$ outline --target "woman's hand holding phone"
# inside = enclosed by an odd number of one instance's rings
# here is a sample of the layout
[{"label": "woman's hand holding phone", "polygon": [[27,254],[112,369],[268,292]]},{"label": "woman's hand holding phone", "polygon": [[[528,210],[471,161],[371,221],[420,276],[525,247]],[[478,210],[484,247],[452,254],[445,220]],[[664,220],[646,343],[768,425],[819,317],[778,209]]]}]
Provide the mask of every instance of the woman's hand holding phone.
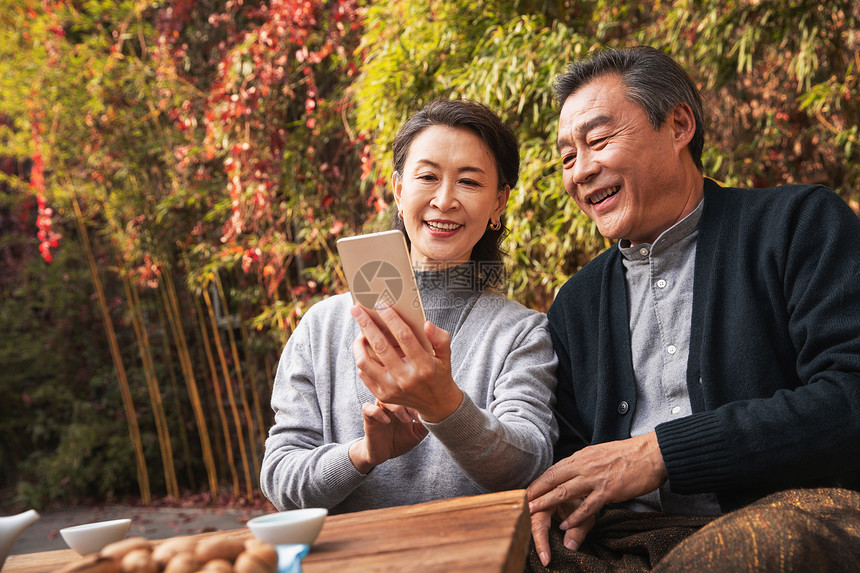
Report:
[{"label": "woman's hand holding phone", "polygon": [[462,401],[462,392],[453,379],[451,369],[450,334],[426,320],[421,331],[416,332],[390,307],[376,308],[378,314],[389,334],[384,333],[362,306],[356,304],[350,311],[363,332],[352,345],[360,378],[377,399],[387,404],[396,404],[416,410],[424,421],[439,422],[455,411]]}]

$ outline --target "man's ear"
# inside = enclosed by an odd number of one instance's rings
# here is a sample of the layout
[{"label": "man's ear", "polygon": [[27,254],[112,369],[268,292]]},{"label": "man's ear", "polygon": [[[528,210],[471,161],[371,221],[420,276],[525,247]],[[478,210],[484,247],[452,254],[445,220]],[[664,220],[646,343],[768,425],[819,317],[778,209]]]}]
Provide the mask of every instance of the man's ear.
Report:
[{"label": "man's ear", "polygon": [[696,120],[690,106],[684,103],[679,103],[674,109],[670,118],[674,142],[676,149],[685,148],[693,138],[696,128]]}]

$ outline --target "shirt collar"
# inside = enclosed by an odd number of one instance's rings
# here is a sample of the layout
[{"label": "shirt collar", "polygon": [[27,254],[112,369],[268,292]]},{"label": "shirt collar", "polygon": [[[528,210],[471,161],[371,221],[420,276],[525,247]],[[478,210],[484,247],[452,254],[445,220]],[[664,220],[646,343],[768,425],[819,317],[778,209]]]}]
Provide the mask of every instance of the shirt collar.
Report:
[{"label": "shirt collar", "polygon": [[661,252],[667,250],[692,233],[697,230],[703,209],[704,199],[702,199],[695,209],[683,219],[659,235],[653,244],[643,243],[632,245],[630,241],[626,239],[619,240],[619,249],[626,260],[640,260],[647,259],[654,251]]}]

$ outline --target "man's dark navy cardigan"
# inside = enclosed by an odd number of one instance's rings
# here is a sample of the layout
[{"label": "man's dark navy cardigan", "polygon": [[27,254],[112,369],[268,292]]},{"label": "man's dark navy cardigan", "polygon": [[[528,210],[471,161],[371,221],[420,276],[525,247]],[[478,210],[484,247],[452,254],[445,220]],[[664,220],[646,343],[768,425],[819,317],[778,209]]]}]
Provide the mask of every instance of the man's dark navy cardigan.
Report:
[{"label": "man's dark navy cardigan", "polygon": [[[657,425],[656,432],[673,492],[685,494],[716,492],[725,512],[782,488],[836,485],[860,490],[860,220],[835,193],[823,187],[797,186],[750,190],[723,188],[706,178],[704,206],[697,245],[691,336],[687,380],[693,415]],[[579,271],[564,285],[548,313],[554,345],[559,356],[558,410],[563,418],[555,458],[564,458],[586,444],[628,438],[637,399],[631,354],[626,290],[621,256],[616,244]]]}]

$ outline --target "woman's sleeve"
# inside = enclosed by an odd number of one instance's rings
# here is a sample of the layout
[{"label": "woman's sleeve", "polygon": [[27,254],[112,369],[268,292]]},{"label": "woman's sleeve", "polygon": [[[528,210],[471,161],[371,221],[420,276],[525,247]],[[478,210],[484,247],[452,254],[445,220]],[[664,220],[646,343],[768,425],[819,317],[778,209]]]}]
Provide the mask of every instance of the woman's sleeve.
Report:
[{"label": "woman's sleeve", "polygon": [[[521,330],[521,335],[511,338],[509,346],[495,346],[488,355],[489,359],[466,370],[473,375],[489,376],[487,383],[493,387],[488,408],[479,408],[466,392],[458,409],[439,423],[425,423],[432,434],[440,440],[456,463],[475,484],[488,491],[524,488],[551,465],[553,444],[558,436],[558,427],[552,412],[555,396],[557,359],[550,340],[545,315],[535,314],[508,327]],[[500,338],[487,335],[488,344],[497,344]]]},{"label": "woman's sleeve", "polygon": [[325,374],[316,379],[307,342],[310,328],[304,327],[307,315],[289,340],[281,356],[274,383],[271,403],[276,418],[266,441],[260,483],[264,495],[280,510],[308,507],[332,508],[345,499],[362,481],[366,474],[359,473],[349,459],[348,450],[351,444],[326,443],[323,433],[323,413],[321,409],[320,394],[330,395],[330,388],[317,388],[317,384],[332,384]]}]

